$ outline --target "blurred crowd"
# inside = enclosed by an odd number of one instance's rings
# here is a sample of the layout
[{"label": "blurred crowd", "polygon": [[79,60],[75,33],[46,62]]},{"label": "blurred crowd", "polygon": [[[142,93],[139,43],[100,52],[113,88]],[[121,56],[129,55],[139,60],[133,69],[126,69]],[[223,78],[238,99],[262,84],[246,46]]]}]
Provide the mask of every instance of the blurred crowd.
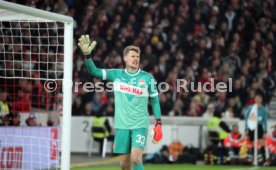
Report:
[{"label": "blurred crowd", "polygon": [[[267,107],[272,97],[275,86],[275,57],[276,13],[276,3],[272,0],[150,0],[86,0],[82,1],[70,0],[27,0],[22,1],[14,0],[11,1],[46,10],[74,17],[74,31],[73,78],[74,82],[97,82],[101,80],[92,77],[88,74],[84,62],[84,58],[77,46],[77,39],[84,34],[88,34],[99,43],[92,57],[96,65],[101,68],[123,68],[122,51],[128,45],[132,44],[141,47],[141,68],[153,74],[158,83],[163,82],[169,83],[170,88],[167,92],[159,93],[162,115],[173,116],[211,117],[215,111],[220,112],[223,118],[244,118],[243,110],[249,105],[254,104],[255,93],[261,93],[264,98],[264,103]],[[80,84],[73,95],[72,114],[76,116],[92,116],[98,113],[109,116],[114,116],[114,98],[112,93],[104,92],[85,92]],[[184,90],[177,92],[176,87],[177,79],[184,79],[190,82],[210,82],[212,78],[217,82],[228,82],[232,78],[233,92],[188,92]]]},{"label": "blurred crowd", "polygon": [[[164,163],[188,163],[195,164],[197,160],[204,160],[205,164],[216,165],[252,165],[254,157],[254,142],[240,132],[238,124],[234,124],[231,129],[231,132],[222,140],[220,145],[216,138],[209,138],[209,144],[205,151],[201,155],[199,149],[188,145],[183,145],[180,140],[175,140],[167,146],[165,145],[159,150],[152,154],[148,154],[144,159],[144,163],[155,163],[159,164]],[[263,142],[259,141],[256,144],[258,152],[257,161],[259,166],[276,166],[276,125],[274,125],[271,133],[267,135],[264,144],[268,150],[263,152],[262,143]]]},{"label": "blurred crowd", "polygon": [[[186,0],[164,1],[133,1],[129,0],[113,1],[99,1],[94,0],[86,2],[75,2],[73,9],[69,5],[67,13],[75,18],[75,41],[83,34],[88,34],[99,42],[93,58],[97,66],[103,68],[114,68],[123,67],[122,56],[122,51],[125,46],[132,44],[139,46],[142,50],[141,59],[141,68],[153,74],[158,82],[166,82],[170,84],[170,90],[159,95],[163,115],[174,116],[184,116],[205,117],[212,116],[215,110],[220,112],[225,118],[243,118],[242,109],[253,103],[255,94],[262,93],[267,105],[271,99],[275,85],[275,58],[275,50],[276,18],[275,3],[268,1],[249,0],[245,1],[233,0],[226,1],[216,0],[204,0],[190,1]],[[73,115],[93,115],[97,112],[102,112],[113,116],[113,106],[114,100],[111,93],[90,93],[80,92],[75,94],[73,105]],[[195,93],[183,91],[176,92],[176,79],[184,79],[190,82],[209,82],[212,77],[217,82],[228,82],[232,77],[233,87],[233,93],[219,92],[208,93],[202,92]],[[84,58],[75,45],[74,62],[74,80],[82,82],[99,80],[93,79],[88,75],[84,63]]]}]

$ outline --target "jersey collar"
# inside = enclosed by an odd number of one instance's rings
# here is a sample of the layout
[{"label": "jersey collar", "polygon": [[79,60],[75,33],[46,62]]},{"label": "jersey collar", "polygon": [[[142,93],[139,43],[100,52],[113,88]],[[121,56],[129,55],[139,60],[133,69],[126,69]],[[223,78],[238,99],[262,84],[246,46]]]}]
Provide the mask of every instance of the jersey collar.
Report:
[{"label": "jersey collar", "polygon": [[128,69],[124,69],[126,74],[130,75],[128,76],[133,76],[137,75],[140,71],[142,69],[139,68],[137,72],[133,74],[131,74],[126,70]]}]

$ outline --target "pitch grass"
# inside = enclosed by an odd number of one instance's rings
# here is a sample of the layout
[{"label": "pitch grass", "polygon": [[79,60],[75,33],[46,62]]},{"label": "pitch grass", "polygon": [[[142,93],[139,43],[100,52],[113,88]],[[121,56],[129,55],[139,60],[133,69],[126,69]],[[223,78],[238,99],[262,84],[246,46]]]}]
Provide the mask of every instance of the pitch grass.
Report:
[{"label": "pitch grass", "polygon": [[[193,165],[177,164],[179,165],[167,164],[163,165],[159,164],[160,165],[145,165],[145,170],[276,170],[276,167],[262,167],[244,166],[221,166],[203,165]],[[120,170],[119,166],[106,166],[102,165],[104,166],[97,166],[81,168],[74,168],[71,170]]]}]

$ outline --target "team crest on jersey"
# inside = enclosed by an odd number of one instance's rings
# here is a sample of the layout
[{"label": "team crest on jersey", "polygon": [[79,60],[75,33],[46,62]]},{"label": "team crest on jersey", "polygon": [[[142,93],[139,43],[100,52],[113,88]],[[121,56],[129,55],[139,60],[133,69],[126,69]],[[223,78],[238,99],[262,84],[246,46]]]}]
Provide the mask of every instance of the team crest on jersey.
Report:
[{"label": "team crest on jersey", "polygon": [[145,87],[145,80],[141,79],[139,79],[138,84],[139,87]]}]

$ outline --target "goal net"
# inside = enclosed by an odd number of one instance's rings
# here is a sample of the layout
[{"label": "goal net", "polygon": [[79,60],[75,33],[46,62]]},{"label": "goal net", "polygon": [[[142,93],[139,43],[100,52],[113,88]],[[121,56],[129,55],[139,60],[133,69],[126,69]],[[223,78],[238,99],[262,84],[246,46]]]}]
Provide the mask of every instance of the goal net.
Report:
[{"label": "goal net", "polygon": [[72,91],[70,85],[72,78],[72,18],[15,4],[1,1],[0,4],[0,169],[57,169],[61,167],[63,169],[69,169],[70,165],[70,145],[71,101]]}]

